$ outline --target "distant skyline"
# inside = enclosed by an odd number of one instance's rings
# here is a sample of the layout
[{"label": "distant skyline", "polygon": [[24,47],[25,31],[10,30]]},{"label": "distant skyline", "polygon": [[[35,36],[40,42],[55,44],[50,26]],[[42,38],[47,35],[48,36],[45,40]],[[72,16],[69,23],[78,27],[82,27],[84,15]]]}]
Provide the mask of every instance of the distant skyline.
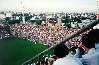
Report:
[{"label": "distant skyline", "polygon": [[61,11],[66,12],[80,12],[80,11],[84,12],[88,11],[89,12],[93,11],[91,12],[96,11],[97,7],[97,5],[96,0],[5,0],[0,0],[0,10],[7,10],[18,11],[22,11],[23,9],[22,8],[21,1],[23,2],[25,12],[26,11],[41,12],[63,12]]}]

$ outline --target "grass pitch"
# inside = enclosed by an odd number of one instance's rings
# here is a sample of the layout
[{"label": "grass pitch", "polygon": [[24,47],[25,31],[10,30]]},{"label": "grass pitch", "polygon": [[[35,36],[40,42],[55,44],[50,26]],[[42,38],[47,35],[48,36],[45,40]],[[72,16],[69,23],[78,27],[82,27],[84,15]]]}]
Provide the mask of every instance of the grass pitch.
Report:
[{"label": "grass pitch", "polygon": [[18,38],[8,38],[0,40],[0,65],[21,65],[22,63],[23,62],[29,59],[39,53],[48,48],[48,47],[41,44],[35,44],[29,41]]}]

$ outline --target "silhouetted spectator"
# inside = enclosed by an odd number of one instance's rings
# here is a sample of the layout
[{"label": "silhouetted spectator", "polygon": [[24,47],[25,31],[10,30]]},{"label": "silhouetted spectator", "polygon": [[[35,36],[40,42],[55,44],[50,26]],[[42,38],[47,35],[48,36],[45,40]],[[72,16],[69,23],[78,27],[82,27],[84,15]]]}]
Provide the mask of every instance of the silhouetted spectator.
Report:
[{"label": "silhouetted spectator", "polygon": [[54,49],[54,54],[59,58],[55,61],[54,61],[53,65],[67,65],[65,64],[70,65],[82,65],[82,64],[79,60],[72,56],[68,55],[69,54],[69,50],[65,44],[58,44]]}]

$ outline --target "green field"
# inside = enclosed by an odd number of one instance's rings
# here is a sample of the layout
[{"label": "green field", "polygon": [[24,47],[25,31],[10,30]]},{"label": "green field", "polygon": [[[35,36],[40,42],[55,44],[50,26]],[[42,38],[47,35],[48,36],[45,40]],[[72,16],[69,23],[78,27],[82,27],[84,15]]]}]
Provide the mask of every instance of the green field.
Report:
[{"label": "green field", "polygon": [[0,65],[21,65],[22,63],[23,62],[29,59],[42,51],[48,48],[48,47],[41,44],[35,44],[29,41],[17,38],[6,38],[8,39],[4,39],[0,40]]}]

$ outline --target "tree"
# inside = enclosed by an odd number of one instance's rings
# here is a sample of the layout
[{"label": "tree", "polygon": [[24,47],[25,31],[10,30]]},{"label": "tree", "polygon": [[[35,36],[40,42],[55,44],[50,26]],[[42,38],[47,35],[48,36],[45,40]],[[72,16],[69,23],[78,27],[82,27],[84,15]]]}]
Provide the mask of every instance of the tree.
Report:
[{"label": "tree", "polygon": [[41,25],[42,21],[43,20],[35,20],[35,22],[37,25]]}]

